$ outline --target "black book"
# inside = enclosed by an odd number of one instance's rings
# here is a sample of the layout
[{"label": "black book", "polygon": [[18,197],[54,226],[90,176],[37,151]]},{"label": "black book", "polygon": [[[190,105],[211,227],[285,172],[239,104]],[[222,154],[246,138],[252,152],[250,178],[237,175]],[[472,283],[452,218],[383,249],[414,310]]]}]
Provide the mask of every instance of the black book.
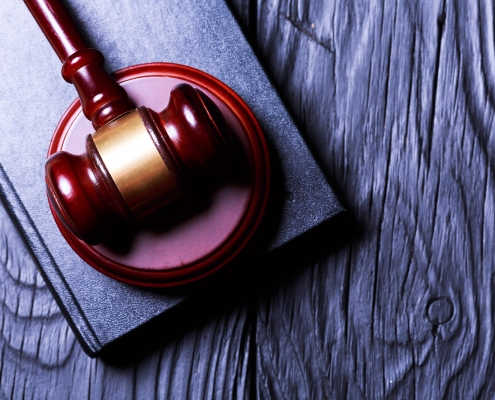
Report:
[{"label": "black book", "polygon": [[[64,240],[53,220],[47,201],[44,177],[44,164],[51,137],[61,117],[76,96],[75,89],[63,80],[60,73],[61,63],[28,10],[23,4],[13,0],[6,0],[2,5],[2,33],[0,37],[2,60],[0,64],[0,190],[5,204],[36,257],[42,274],[62,310],[87,353],[93,356],[112,342],[157,316],[174,309],[191,295],[187,292],[147,290],[118,282],[101,274],[81,260]],[[200,69],[220,79],[239,94],[255,114],[267,137],[275,168],[274,183],[278,194],[276,208],[279,214],[273,225],[269,241],[264,244],[264,253],[277,249],[340,213],[342,208],[262,68],[230,10],[223,0],[204,1],[184,0],[135,2],[131,0],[117,2],[72,0],[66,2],[89,43],[105,55],[107,70],[112,71],[131,65],[160,61],[184,64]]]}]

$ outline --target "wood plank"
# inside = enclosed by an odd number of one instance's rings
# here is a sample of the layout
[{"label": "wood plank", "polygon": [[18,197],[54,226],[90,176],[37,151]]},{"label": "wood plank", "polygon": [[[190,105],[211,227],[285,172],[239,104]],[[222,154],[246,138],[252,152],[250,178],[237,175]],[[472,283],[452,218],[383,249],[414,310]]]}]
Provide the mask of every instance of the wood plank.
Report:
[{"label": "wood plank", "polygon": [[353,240],[267,294],[259,303],[257,327],[257,388],[259,398],[472,398],[493,396],[493,280],[494,264],[493,95],[495,91],[493,67],[493,5],[488,2],[397,2],[385,0],[368,2],[289,0],[259,1],[258,44],[276,82],[356,223]]}]

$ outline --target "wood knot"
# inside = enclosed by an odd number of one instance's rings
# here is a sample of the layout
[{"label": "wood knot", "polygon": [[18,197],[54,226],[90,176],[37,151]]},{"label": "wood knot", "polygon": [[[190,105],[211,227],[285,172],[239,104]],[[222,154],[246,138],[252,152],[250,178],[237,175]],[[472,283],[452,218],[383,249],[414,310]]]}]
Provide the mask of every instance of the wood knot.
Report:
[{"label": "wood knot", "polygon": [[440,297],[429,300],[427,307],[427,317],[430,322],[435,325],[441,325],[446,323],[450,321],[454,314],[454,304],[449,298],[445,297]]}]

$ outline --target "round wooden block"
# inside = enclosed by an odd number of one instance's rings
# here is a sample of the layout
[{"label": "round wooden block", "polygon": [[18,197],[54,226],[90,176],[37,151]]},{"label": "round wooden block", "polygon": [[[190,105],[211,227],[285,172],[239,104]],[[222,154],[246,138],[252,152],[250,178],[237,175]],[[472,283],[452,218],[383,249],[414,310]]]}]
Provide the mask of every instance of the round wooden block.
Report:
[{"label": "round wooden block", "polygon": [[[261,129],[253,114],[239,96],[224,84],[206,73],[186,66],[166,63],[151,63],[126,68],[115,72],[114,77],[126,90],[136,106],[144,105],[155,110],[161,110],[167,105],[170,90],[179,83],[186,82],[208,94],[221,110],[232,132],[235,144],[234,159],[231,175],[223,182],[208,191],[191,193],[136,225],[116,224],[105,242],[96,246],[89,246],[68,231],[52,209],[52,214],[63,236],[80,257],[99,271],[113,278],[127,283],[148,287],[167,287],[183,285],[197,281],[229,263],[247,244],[261,221],[269,195],[270,166],[267,146]],[[78,99],[69,108],[58,125],[49,148],[48,156],[61,150],[76,154],[84,153],[84,138],[93,131],[91,123],[83,115]]]}]

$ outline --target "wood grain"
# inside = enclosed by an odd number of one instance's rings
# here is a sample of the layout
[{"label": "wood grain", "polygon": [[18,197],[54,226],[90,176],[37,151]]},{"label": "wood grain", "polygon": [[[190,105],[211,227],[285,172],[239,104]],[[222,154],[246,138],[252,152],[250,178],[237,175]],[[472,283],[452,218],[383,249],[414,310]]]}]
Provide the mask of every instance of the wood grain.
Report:
[{"label": "wood grain", "polygon": [[[494,339],[494,172],[495,52],[492,3],[488,1],[414,1],[232,0],[232,6],[249,31],[270,74],[352,217],[353,235],[342,247],[258,290],[248,304],[240,304],[187,330],[182,337],[167,339],[134,362],[122,366],[87,358],[82,352],[35,269],[35,265],[7,214],[1,209],[0,281],[1,349],[0,388],[4,398],[156,398],[367,399],[494,398]],[[273,265],[280,271],[292,265]]]},{"label": "wood grain", "polygon": [[493,343],[493,171],[492,130],[493,116],[493,5],[487,3],[434,1],[430,2],[321,2],[281,1],[259,2],[258,44],[275,80],[346,205],[359,227],[346,247],[304,270],[301,274],[260,301],[257,329],[257,389],[260,398],[491,398],[494,392],[491,378]]}]

